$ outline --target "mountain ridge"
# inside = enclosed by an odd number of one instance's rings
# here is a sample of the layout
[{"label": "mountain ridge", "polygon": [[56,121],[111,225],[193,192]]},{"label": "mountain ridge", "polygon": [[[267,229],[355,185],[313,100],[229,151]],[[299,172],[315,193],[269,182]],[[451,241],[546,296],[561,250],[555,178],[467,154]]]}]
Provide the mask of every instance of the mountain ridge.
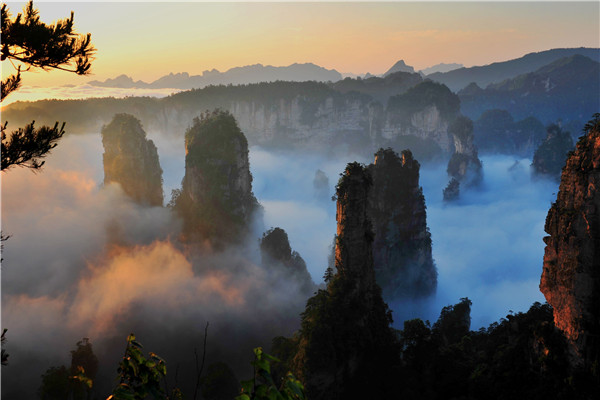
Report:
[{"label": "mountain ridge", "polygon": [[589,48],[581,47],[579,48],[560,48],[537,52],[528,53],[522,57],[510,60],[497,62],[482,66],[476,66],[465,68],[461,68],[444,73],[434,73],[426,76],[430,79],[446,85],[452,90],[456,92],[464,88],[472,82],[476,83],[479,87],[484,88],[493,83],[498,83],[525,73],[532,72],[561,58],[568,57],[577,54],[585,56],[595,61],[600,62],[600,48]]},{"label": "mountain ridge", "polygon": [[271,65],[255,64],[231,68],[223,73],[215,69],[203,71],[201,75],[191,75],[187,72],[169,73],[149,83],[140,80],[136,81],[124,74],[102,81],[94,80],[87,83],[92,86],[107,87],[151,89],[162,89],[166,88],[183,89],[201,88],[209,85],[228,84],[247,84],[280,80],[295,81],[337,81],[342,79],[342,74],[333,69],[327,69],[312,63],[294,63],[287,66],[276,67]]}]

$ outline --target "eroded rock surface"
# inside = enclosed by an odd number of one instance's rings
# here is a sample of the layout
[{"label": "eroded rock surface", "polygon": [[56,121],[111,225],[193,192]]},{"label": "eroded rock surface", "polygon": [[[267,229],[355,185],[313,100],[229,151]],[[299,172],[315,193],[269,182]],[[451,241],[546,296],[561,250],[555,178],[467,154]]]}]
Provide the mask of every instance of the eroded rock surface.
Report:
[{"label": "eroded rock surface", "polygon": [[367,167],[373,182],[369,197],[368,215],[373,227],[374,239],[372,246],[375,273],[378,284],[382,287],[384,299],[390,301],[395,299],[428,297],[435,292],[437,285],[437,273],[432,257],[431,236],[427,226],[425,200],[419,182],[420,165],[409,150],[402,151],[400,156],[391,149],[380,149],[375,155],[375,162]]},{"label": "eroded rock surface", "polygon": [[554,309],[554,318],[556,326],[562,331],[571,345],[572,363],[577,366],[590,366],[599,361],[600,337],[600,121],[597,114],[595,122],[577,144],[575,151],[569,156],[562,173],[560,187],[556,201],[547,214],[545,229],[549,236],[543,238],[546,244],[543,270],[540,287],[548,302]]},{"label": "eroded rock surface", "polygon": [[104,185],[113,182],[119,183],[126,194],[138,203],[153,206],[162,206],[163,202],[162,175],[162,170],[160,166],[157,149],[152,140],[148,140],[139,120],[130,114],[116,114],[111,122],[103,128],[101,132],[104,151],[103,157],[104,173]]}]

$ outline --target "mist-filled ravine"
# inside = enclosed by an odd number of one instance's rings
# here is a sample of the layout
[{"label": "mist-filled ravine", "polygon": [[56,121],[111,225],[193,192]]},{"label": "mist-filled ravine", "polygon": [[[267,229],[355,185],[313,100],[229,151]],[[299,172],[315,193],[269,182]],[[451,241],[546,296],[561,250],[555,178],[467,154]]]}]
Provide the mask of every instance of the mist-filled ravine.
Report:
[{"label": "mist-filled ravine", "polygon": [[[102,185],[102,144],[99,132],[82,135],[66,135],[48,158],[43,173],[35,174],[25,169],[16,169],[2,176],[2,232],[11,235],[3,251],[2,281],[3,325],[9,328],[10,367],[3,370],[3,390],[10,396],[12,387],[26,398],[34,396],[43,373],[52,366],[69,363],[69,352],[80,339],[88,336],[100,361],[97,390],[108,392],[128,333],[135,332],[148,349],[161,355],[182,382],[194,382],[194,356],[190,349],[201,351],[205,325],[209,321],[207,363],[226,360],[240,378],[250,375],[251,348],[261,345],[269,348],[272,337],[291,334],[299,328],[299,317],[309,296],[287,277],[266,271],[261,265],[257,241],[269,227],[282,227],[288,234],[291,247],[303,257],[314,282],[322,285],[336,230],[335,186],[347,162],[357,161],[369,164],[373,159],[359,159],[354,155],[333,158],[298,152],[278,152],[254,146],[249,151],[254,193],[264,209],[264,226],[256,226],[248,241],[222,250],[195,252],[177,242],[181,221],[167,208],[141,206],[129,200],[117,184]],[[556,182],[530,177],[531,160],[505,156],[482,156],[484,183],[478,188],[463,190],[459,201],[445,204],[441,195],[447,180],[444,163],[422,164],[420,182],[424,192],[435,263],[439,272],[437,293],[426,301],[392,301],[394,326],[401,329],[403,320],[414,318],[436,321],[442,308],[467,297],[473,301],[471,330],[485,327],[512,312],[526,311],[532,303],[544,300],[538,289],[543,253],[544,219],[558,186]],[[183,175],[185,153],[183,139],[151,132],[147,135],[156,143],[163,171],[165,204],[170,200],[171,190],[180,186]],[[315,190],[315,171],[323,170],[329,182],[329,192]]]},{"label": "mist-filled ravine", "polygon": [[600,4],[381,2],[353,3],[147,3],[29,2],[2,4],[1,183],[1,394],[3,400],[274,400],[411,399],[419,400],[596,399],[600,382],[600,52],[598,37]]}]

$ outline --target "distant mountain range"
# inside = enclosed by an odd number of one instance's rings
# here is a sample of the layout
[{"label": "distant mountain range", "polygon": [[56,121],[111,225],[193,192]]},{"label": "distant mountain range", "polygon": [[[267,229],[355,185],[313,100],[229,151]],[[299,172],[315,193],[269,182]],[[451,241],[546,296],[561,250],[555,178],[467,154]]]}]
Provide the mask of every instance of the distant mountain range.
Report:
[{"label": "distant mountain range", "polygon": [[441,63],[430,67],[429,67],[419,71],[419,73],[423,74],[424,75],[429,75],[438,72],[443,73],[462,68],[465,66],[463,64],[453,63]]},{"label": "distant mountain range", "polygon": [[573,120],[584,120],[600,110],[600,63],[582,55],[576,54],[571,56],[561,58],[541,67],[533,72],[525,73],[498,83],[490,84],[484,90],[473,83],[457,93],[461,100],[461,110],[463,114],[475,120],[486,110],[497,109],[507,110],[516,120],[534,116],[545,123],[555,122],[559,118],[566,122]]},{"label": "distant mountain range", "polygon": [[[209,85],[230,84],[234,85],[278,81],[298,81],[337,82],[347,77],[367,79],[376,76],[371,74],[359,75],[347,73],[343,75],[334,69],[327,69],[311,63],[296,63],[288,66],[276,67],[268,65],[257,64],[232,68],[222,73],[216,69],[204,71],[201,75],[191,75],[186,72],[166,75],[150,83],[138,80],[134,81],[131,77],[124,75],[102,81],[95,80],[88,83],[93,86],[121,88],[162,89],[166,88],[181,89],[203,88]],[[534,71],[559,59],[578,54],[600,62],[600,48],[580,48],[555,49],[529,54],[517,59],[466,68],[459,64],[438,64],[420,71],[421,76],[446,85],[453,91],[457,92],[474,82],[481,88]],[[404,60],[400,60],[379,77],[386,77],[398,72],[415,73],[414,67],[406,64]]]},{"label": "distant mountain range", "polygon": [[298,64],[298,62],[288,66],[280,67],[258,64],[232,68],[222,73],[216,69],[204,71],[201,75],[190,75],[186,72],[166,75],[150,83],[135,81],[129,76],[121,75],[113,79],[108,79],[102,82],[95,80],[88,83],[93,86],[103,87],[157,89],[166,88],[183,89],[202,88],[209,85],[230,84],[243,84],[278,81],[318,81],[325,82],[330,81],[334,82],[342,79],[342,75],[337,70],[329,70],[311,63]]},{"label": "distant mountain range", "polygon": [[440,72],[427,75],[427,78],[444,84],[449,87],[452,91],[456,92],[464,88],[472,82],[476,83],[479,87],[484,88],[493,83],[498,83],[511,78],[524,74],[535,71],[559,59],[572,56],[578,54],[589,58],[594,61],[600,61],[600,49],[594,48],[569,48],[567,49],[555,49],[534,53],[528,54],[520,58],[502,62],[498,62],[483,66],[478,66],[467,68],[461,68],[443,73]]},{"label": "distant mountain range", "polygon": [[413,67],[405,64],[404,60],[401,60],[397,62],[386,72],[381,76],[384,77],[397,72],[403,72],[414,73],[415,71]]}]

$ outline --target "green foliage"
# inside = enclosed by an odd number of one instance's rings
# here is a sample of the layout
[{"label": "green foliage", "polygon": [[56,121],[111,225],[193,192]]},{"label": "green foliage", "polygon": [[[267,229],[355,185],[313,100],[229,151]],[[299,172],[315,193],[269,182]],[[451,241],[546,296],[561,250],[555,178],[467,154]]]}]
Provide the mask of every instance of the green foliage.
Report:
[{"label": "green foliage", "polygon": [[[39,12],[33,7],[33,0],[24,7],[23,14],[20,13],[12,20],[6,4],[2,4],[1,13],[2,28],[1,61],[10,60],[20,62],[26,65],[28,69],[32,67],[44,69],[59,69],[82,75],[89,73],[91,65],[91,58],[95,50],[91,43],[91,35],[77,35],[73,29],[74,15],[72,11],[70,18],[59,20],[52,25],[47,25],[39,20]],[[2,100],[10,93],[18,88],[20,84],[20,66],[16,74],[12,75],[2,82]]]},{"label": "green foliage", "polygon": [[[2,41],[0,51],[2,61],[20,62],[26,66],[26,70],[32,68],[65,70],[81,75],[89,73],[91,58],[95,50],[91,43],[91,35],[77,35],[73,28],[73,12],[68,19],[59,20],[51,26],[41,22],[37,11],[31,0],[20,13],[12,20],[6,4],[2,4],[1,13],[2,26],[1,31]],[[57,143],[64,133],[64,122],[59,129],[57,121],[53,128],[45,126],[35,130],[33,121],[24,128],[6,135],[7,122],[1,126],[1,151],[2,157],[1,170],[4,171],[15,165],[26,167],[36,170],[41,168],[44,162],[40,161]],[[17,73],[8,77],[2,81],[1,101],[21,85],[21,66],[17,66]]]},{"label": "green foliage", "polygon": [[119,183],[126,194],[138,203],[146,205],[157,206],[163,206],[162,171],[156,147],[152,140],[148,140],[139,120],[131,114],[120,113],[115,115],[109,124],[103,126],[101,133],[104,150],[103,158],[104,172],[104,185],[113,182]]},{"label": "green foliage", "polygon": [[56,146],[58,141],[64,134],[64,122],[59,129],[57,121],[53,128],[46,126],[36,129],[33,121],[24,128],[20,128],[7,136],[6,133],[7,123],[1,126],[1,170],[4,171],[9,169],[14,166],[26,167],[35,170],[39,169],[44,165],[45,161],[41,160]]},{"label": "green foliage", "polygon": [[215,245],[238,240],[240,236],[248,227],[250,215],[260,207],[249,187],[236,185],[241,181],[251,185],[252,177],[248,169],[240,167],[240,163],[248,164],[248,146],[246,138],[239,128],[234,117],[229,112],[218,110],[203,112],[199,118],[194,118],[193,124],[185,133],[186,149],[186,172],[180,192],[173,192],[174,196],[170,203],[174,210],[184,219],[184,232],[186,236],[212,240]]},{"label": "green foliage", "polygon": [[293,374],[288,373],[285,379],[278,388],[271,374],[271,362],[279,362],[278,359],[268,354],[263,352],[262,348],[259,347],[254,349],[255,358],[252,362],[254,369],[254,378],[246,381],[242,381],[242,389],[240,394],[235,400],[302,400],[306,399],[304,391],[304,387],[300,381],[295,378]]},{"label": "green foliage", "polygon": [[142,345],[136,341],[135,334],[130,334],[127,339],[127,344],[125,353],[117,371],[119,374],[119,383],[114,389],[112,395],[106,400],[141,400],[145,399],[150,395],[156,399],[167,399],[160,385],[161,379],[167,374],[165,362],[160,357],[153,353],[149,353],[148,359],[142,352]]},{"label": "green foliage", "polygon": [[112,140],[121,136],[124,134],[133,136],[140,135],[145,139],[146,135],[142,128],[142,125],[139,119],[130,114],[124,113],[119,113],[114,115],[110,123],[104,126],[101,131],[102,137]]}]

